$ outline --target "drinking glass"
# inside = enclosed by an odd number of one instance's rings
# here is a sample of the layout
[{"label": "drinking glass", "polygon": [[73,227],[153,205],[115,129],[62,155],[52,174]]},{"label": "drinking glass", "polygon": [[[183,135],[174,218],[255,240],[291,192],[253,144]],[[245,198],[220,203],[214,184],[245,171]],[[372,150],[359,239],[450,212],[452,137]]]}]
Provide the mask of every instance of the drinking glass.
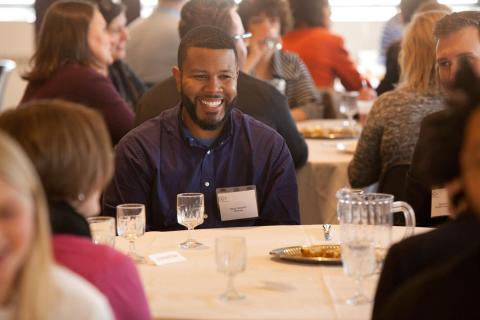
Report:
[{"label": "drinking glass", "polygon": [[346,115],[348,119],[348,126],[352,128],[355,124],[355,122],[353,118],[356,113],[358,113],[358,107],[357,102],[358,92],[346,92],[342,94],[342,98],[340,102],[339,108],[339,112],[342,114]]},{"label": "drinking glass", "polygon": [[135,262],[140,263],[145,263],[145,259],[139,255],[135,251],[135,243],[136,239],[144,234],[145,230],[145,225],[146,221],[145,214],[145,206],[142,204],[123,204],[117,206],[117,231],[119,236],[126,238],[129,242],[129,247],[128,254]]},{"label": "drinking glass", "polygon": [[188,228],[188,239],[184,242],[179,245],[184,249],[196,248],[204,245],[192,238],[192,230],[197,226],[204,222],[204,195],[201,193],[183,193],[177,195],[177,219],[178,223]]},{"label": "drinking glass", "polygon": [[90,229],[92,235],[92,239],[95,244],[105,244],[113,247],[115,242],[115,219],[112,217],[91,217],[87,219]]},{"label": "drinking glass", "polygon": [[226,237],[220,237],[215,239],[215,251],[217,271],[226,274],[228,277],[228,283],[226,291],[220,295],[220,299],[229,301],[232,300],[239,300],[245,298],[245,296],[237,292],[234,286],[234,276],[239,273],[244,271],[246,266],[246,243],[244,237],[224,236]]}]

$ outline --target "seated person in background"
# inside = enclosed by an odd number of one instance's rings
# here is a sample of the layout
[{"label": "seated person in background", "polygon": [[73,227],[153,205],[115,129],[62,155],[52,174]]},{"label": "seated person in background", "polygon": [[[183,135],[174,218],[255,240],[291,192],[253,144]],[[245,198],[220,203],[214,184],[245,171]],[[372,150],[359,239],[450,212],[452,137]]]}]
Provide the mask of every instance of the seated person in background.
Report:
[{"label": "seated person in background", "polygon": [[[295,123],[290,114],[286,98],[272,86],[264,82],[254,78],[240,71],[238,78],[238,108],[243,112],[266,124],[276,130],[285,140],[293,159],[296,168],[301,167],[307,161],[308,149],[305,141],[298,131]],[[240,18],[236,10],[236,3],[232,0],[189,0],[182,9],[179,30],[181,39],[190,30],[198,26],[205,25],[215,26],[225,31],[234,39],[238,56],[238,62],[241,69],[246,59],[247,51],[244,40],[245,32]],[[137,107],[137,112],[135,122],[138,125],[180,102],[180,95],[176,92],[176,80],[172,77],[157,85],[145,93]]]},{"label": "seated person in background", "polygon": [[90,2],[72,1],[61,1],[52,5],[47,12],[43,22],[36,51],[32,59],[32,70],[23,76],[29,82],[21,102],[26,102],[39,99],[60,98],[70,101],[81,103],[89,107],[100,111],[107,125],[113,144],[117,143],[123,135],[133,127],[134,115],[108,78],[107,68],[113,61],[111,50],[111,40],[106,27],[106,22],[96,6]]},{"label": "seated person in background", "polygon": [[[465,11],[450,14],[439,21],[435,28],[434,35],[437,43],[436,48],[436,53],[438,76],[443,88],[447,88],[453,80],[458,68],[461,57],[465,57],[469,60],[476,72],[480,74],[480,30],[478,26],[480,21],[480,11]],[[439,111],[428,116],[422,121],[418,139],[413,156],[411,165],[406,178],[405,189],[405,199],[415,210],[417,226],[431,226],[445,221],[447,217],[432,217],[431,212],[432,190],[442,186],[432,186],[430,176],[426,175],[431,164],[429,159],[430,145],[430,137],[434,137],[449,121],[448,111]]]},{"label": "seated person in background", "polygon": [[247,59],[243,67],[243,71],[259,79],[268,81],[287,96],[292,116],[297,121],[323,117],[323,106],[318,92],[307,68],[301,59],[295,54],[282,51],[281,37],[291,28],[292,19],[288,2],[284,0],[243,0],[240,4],[238,10],[244,26],[247,31],[253,33],[249,43]]},{"label": "seated person in background", "polygon": [[434,146],[430,150],[435,161],[430,164],[432,172],[438,182],[450,182],[458,177],[464,193],[466,208],[457,219],[442,226],[434,231],[405,240],[393,246],[388,254],[377,290],[373,319],[478,319],[480,315],[477,296],[478,286],[480,282],[478,270],[480,242],[480,170],[480,79],[468,68],[459,72],[456,87],[462,91],[457,92],[450,103],[449,122],[436,132],[444,132],[431,142]]},{"label": "seated person in background", "polygon": [[180,42],[178,34],[178,23],[180,19],[180,11],[186,0],[158,0],[158,4],[154,9],[151,15],[143,19],[139,19],[133,22],[129,27],[130,38],[127,42],[126,49],[127,53],[125,58],[127,62],[138,75],[149,85],[153,85],[170,77],[172,67],[176,62],[176,57],[178,46]]},{"label": "seated person in background", "polygon": [[21,148],[7,135],[0,133],[0,250],[1,254],[0,273],[0,319],[45,319],[60,320],[64,319],[83,320],[107,320],[113,318],[108,302],[102,294],[90,284],[66,269],[55,265],[52,258],[48,222],[48,211],[42,187],[34,168]]},{"label": "seated person in background", "polygon": [[134,111],[139,99],[147,89],[145,85],[124,61],[126,54],[125,48],[128,37],[128,31],[126,27],[127,20],[125,12],[125,6],[111,1],[113,0],[95,0],[94,2],[98,4],[99,9],[107,24],[107,30],[111,38],[111,53],[114,61],[108,68],[108,74],[110,79],[118,92],[128,104],[133,112]]},{"label": "seated person in background", "polygon": [[[392,43],[388,48],[386,52],[386,73],[376,90],[377,94],[379,95],[392,90],[396,87],[400,79],[399,55],[401,47],[401,39]],[[443,11],[450,13],[452,12],[448,6],[440,4],[435,0],[403,0],[400,5],[401,13],[404,24],[407,25],[411,20],[414,14],[424,12],[436,10]]]},{"label": "seated person in background", "polygon": [[100,210],[99,204],[101,191],[111,178],[113,170],[112,148],[104,122],[98,113],[82,106],[58,100],[44,100],[30,103],[18,109],[6,111],[0,115],[0,128],[11,135],[23,148],[36,168],[47,195],[50,214],[51,227],[53,234],[53,250],[57,262],[83,277],[99,289],[108,299],[117,319],[151,319],[145,295],[134,263],[127,257],[109,246],[97,245],[92,242],[89,228],[86,218],[98,214]]},{"label": "seated person in background", "polygon": [[[230,227],[278,224],[299,224],[298,196],[294,165],[285,142],[279,134],[269,127],[236,109],[236,86],[239,69],[234,40],[220,29],[208,25],[191,29],[182,39],[178,55],[178,67],[173,68],[178,90],[182,97],[180,105],[162,112],[159,116],[144,123],[125,136],[116,148],[116,168],[113,180],[105,192],[103,199],[104,214],[115,215],[116,206],[123,203],[145,203],[148,230],[175,230],[183,228],[177,222],[176,195],[185,192],[199,192],[205,194],[205,213],[209,216],[199,228]],[[221,210],[217,202],[219,188],[237,187],[256,186],[256,195],[242,201],[238,206],[247,207],[232,218],[227,210]]]},{"label": "seated person in background", "polygon": [[318,88],[325,89],[329,89],[333,88],[334,80],[338,77],[347,91],[359,91],[362,87],[362,78],[351,60],[341,37],[330,32],[330,9],[328,0],[290,0],[290,4],[294,20],[294,29],[283,37],[284,50],[297,53],[307,66]]},{"label": "seated person in background", "polygon": [[416,15],[405,31],[401,54],[402,81],[398,88],[379,97],[373,106],[361,135],[353,158],[348,168],[348,174],[351,187],[360,188],[368,186],[378,181],[389,168],[397,164],[409,164],[417,141],[421,122],[426,115],[440,110],[444,108],[443,96],[440,92],[440,87],[436,71],[435,48],[435,42],[432,31],[437,21],[448,14],[440,11],[432,11]]}]

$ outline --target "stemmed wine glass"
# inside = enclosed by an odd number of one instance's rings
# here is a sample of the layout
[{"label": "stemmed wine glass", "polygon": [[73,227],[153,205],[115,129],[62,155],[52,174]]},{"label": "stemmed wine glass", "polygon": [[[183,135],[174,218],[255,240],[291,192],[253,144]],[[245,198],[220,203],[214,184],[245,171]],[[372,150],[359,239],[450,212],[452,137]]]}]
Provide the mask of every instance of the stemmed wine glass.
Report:
[{"label": "stemmed wine glass", "polygon": [[355,123],[355,122],[353,118],[356,113],[358,113],[358,109],[357,100],[358,93],[356,92],[346,92],[342,94],[342,98],[339,107],[339,112],[347,116],[348,120],[348,125],[349,127],[353,127]]},{"label": "stemmed wine glass", "polygon": [[204,222],[204,195],[201,193],[183,193],[177,195],[177,219],[178,223],[188,228],[188,239],[184,242],[179,245],[184,249],[196,248],[204,245],[198,242],[192,238],[192,230],[197,226]]},{"label": "stemmed wine glass", "polygon": [[234,276],[239,273],[244,271],[246,266],[246,246],[244,237],[224,236],[226,237],[220,237],[215,239],[215,251],[217,270],[218,271],[227,275],[228,277],[228,283],[226,291],[220,295],[220,299],[229,301],[232,300],[237,300],[245,298],[245,296],[238,293],[234,287]]},{"label": "stemmed wine glass", "polygon": [[142,204],[123,204],[117,206],[117,232],[119,236],[126,238],[129,242],[129,247],[128,254],[135,262],[140,263],[145,263],[145,259],[139,255],[135,251],[135,243],[136,239],[144,234],[145,230],[145,225],[146,221],[145,214],[145,206]]}]

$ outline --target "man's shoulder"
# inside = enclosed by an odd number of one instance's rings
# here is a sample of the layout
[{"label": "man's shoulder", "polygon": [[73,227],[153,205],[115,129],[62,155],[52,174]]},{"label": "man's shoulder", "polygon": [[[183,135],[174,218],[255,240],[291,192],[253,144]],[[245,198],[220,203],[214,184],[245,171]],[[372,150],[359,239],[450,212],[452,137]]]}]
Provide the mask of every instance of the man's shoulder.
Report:
[{"label": "man's shoulder", "polygon": [[284,140],[279,133],[269,126],[249,115],[241,111],[241,109],[232,109],[232,115],[237,123],[241,123],[242,125],[241,129],[252,131],[253,134],[257,137],[271,137],[277,139]]},{"label": "man's shoulder", "polygon": [[147,120],[129,132],[122,138],[116,148],[122,148],[134,145],[141,145],[159,146],[161,133],[163,130],[172,131],[174,126],[174,122],[177,116],[178,110],[177,106],[166,110],[165,110],[153,118]]}]

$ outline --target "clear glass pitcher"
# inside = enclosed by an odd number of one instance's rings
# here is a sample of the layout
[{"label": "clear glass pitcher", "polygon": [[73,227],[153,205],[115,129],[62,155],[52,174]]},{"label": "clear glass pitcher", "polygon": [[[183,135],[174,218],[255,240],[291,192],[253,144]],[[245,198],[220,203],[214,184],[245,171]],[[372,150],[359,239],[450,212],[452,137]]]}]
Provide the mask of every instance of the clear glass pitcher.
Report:
[{"label": "clear glass pitcher", "polygon": [[345,225],[352,224],[368,226],[373,234],[376,249],[377,261],[382,262],[391,243],[391,238],[393,222],[393,213],[398,212],[402,212],[405,218],[406,225],[403,238],[413,235],[415,227],[415,215],[413,210],[409,204],[400,201],[394,202],[393,195],[377,193],[367,193],[361,190],[342,188],[337,193],[337,214],[340,225]]}]

